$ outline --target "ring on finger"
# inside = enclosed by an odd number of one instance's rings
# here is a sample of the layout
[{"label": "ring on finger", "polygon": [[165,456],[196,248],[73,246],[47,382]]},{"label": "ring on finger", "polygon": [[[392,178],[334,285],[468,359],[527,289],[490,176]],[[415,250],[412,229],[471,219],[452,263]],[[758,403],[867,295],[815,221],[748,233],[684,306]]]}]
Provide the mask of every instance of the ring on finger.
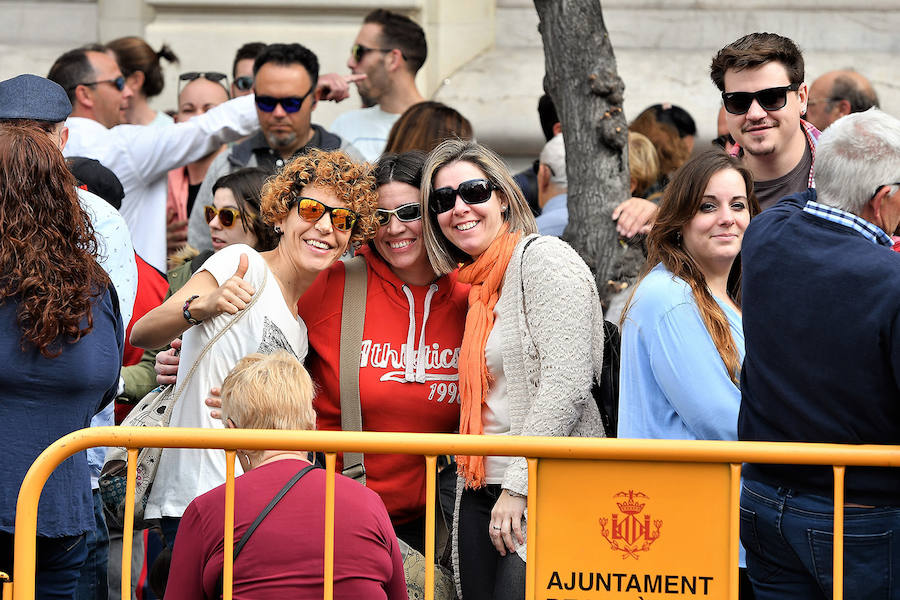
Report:
[{"label": "ring on finger", "polygon": [[499,531],[501,530],[501,527],[494,525],[493,525],[490,527],[494,530]]}]

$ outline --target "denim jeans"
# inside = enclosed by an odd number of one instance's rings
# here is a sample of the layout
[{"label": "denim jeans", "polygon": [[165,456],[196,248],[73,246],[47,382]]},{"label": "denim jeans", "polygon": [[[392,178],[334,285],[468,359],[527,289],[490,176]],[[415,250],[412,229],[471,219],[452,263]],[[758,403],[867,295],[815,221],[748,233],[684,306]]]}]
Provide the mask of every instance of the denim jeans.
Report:
[{"label": "denim jeans", "polygon": [[[747,570],[757,600],[792,599],[831,599],[833,588],[833,499],[772,486],[757,481],[745,480],[742,488],[740,512],[741,528],[740,536],[747,553]],[[900,576],[900,507],[877,507],[873,508],[845,507],[844,528],[844,597],[849,599],[884,600],[900,600],[900,582],[894,580]]]},{"label": "denim jeans", "polygon": [[107,571],[109,540],[108,533],[103,511],[103,504],[98,490],[94,489],[93,494],[95,529],[85,533],[87,552],[87,557],[82,567],[77,587],[76,600],[106,600],[108,596]]},{"label": "denim jeans", "polygon": [[[40,600],[69,600],[75,597],[77,583],[80,571],[87,555],[86,536],[83,534],[56,538],[38,537],[36,541],[36,568],[35,599]],[[0,570],[12,574],[14,535],[0,531]]]}]

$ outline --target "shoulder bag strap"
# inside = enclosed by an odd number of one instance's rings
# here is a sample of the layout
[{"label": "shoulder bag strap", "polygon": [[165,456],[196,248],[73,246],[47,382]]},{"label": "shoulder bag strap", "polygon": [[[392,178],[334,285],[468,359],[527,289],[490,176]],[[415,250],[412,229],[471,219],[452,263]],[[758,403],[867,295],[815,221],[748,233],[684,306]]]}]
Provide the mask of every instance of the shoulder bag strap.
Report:
[{"label": "shoulder bag strap", "polygon": [[[300,479],[310,471],[319,467],[315,464],[311,464],[302,469],[292,477],[261,512],[243,535],[234,549],[232,562],[235,562],[242,549],[254,532],[265,518],[277,504]],[[223,588],[223,573],[220,573],[218,583],[218,595],[221,596]]]},{"label": "shoulder bag strap", "polygon": [[194,362],[190,370],[173,395],[173,400],[170,404],[170,408],[174,405],[180,395],[186,387],[199,364],[211,347],[235,324],[246,314],[257,301],[262,294],[268,278],[268,269],[264,266],[264,277],[262,283],[253,295],[250,302],[245,308],[234,315],[206,344]]},{"label": "shoulder bag strap", "polygon": [[[340,383],[341,425],[343,431],[362,431],[362,423],[359,390],[359,369],[362,344],[367,289],[367,270],[365,258],[358,256],[345,262],[345,276],[341,320],[340,355]],[[343,474],[365,485],[366,479],[363,452],[343,452]]]}]

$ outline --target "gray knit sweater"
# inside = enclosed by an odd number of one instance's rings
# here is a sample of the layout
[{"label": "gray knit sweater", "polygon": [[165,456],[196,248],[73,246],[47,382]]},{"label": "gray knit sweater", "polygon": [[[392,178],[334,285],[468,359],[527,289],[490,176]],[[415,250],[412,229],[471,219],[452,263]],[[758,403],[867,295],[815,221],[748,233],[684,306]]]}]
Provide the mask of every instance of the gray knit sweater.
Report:
[{"label": "gray knit sweater", "polygon": [[[503,316],[498,323],[510,411],[510,433],[514,435],[547,436],[604,437],[599,412],[591,392],[594,377],[599,380],[602,366],[603,338],[603,317],[595,282],[587,265],[568,244],[553,236],[528,236],[519,242],[509,263],[495,310]],[[520,457],[513,460],[505,472],[502,488],[527,495],[528,479],[526,458]],[[464,482],[459,478],[454,516],[453,553],[454,572],[460,599],[458,547],[457,541],[459,504]],[[526,556],[524,544],[516,551],[524,561]]]}]

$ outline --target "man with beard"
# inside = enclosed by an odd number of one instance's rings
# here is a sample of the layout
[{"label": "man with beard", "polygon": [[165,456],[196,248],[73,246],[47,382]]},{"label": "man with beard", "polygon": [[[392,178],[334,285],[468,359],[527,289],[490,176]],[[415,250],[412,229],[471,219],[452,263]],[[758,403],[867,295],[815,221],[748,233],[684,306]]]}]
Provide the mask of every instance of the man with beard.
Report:
[{"label": "man with beard", "polygon": [[766,209],[784,197],[814,187],[813,169],[816,141],[820,133],[813,125],[800,118],[807,108],[808,93],[804,78],[804,62],[800,50],[792,40],[773,33],[752,33],[722,48],[712,60],[710,76],[722,94],[728,129],[736,143],[731,150],[731,155],[740,156],[754,176],[754,187],[761,209]]},{"label": "man with beard", "polygon": [[317,56],[303,45],[295,44],[270,44],[255,60],[253,89],[261,131],[216,157],[207,172],[190,213],[188,239],[189,244],[201,251],[211,249],[211,238],[204,216],[203,206],[213,203],[212,186],[220,177],[243,167],[255,166],[275,172],[294,157],[314,148],[330,151],[340,149],[361,163],[364,159],[357,149],[340,137],[311,122],[311,114],[317,102],[316,91],[319,72]]}]

